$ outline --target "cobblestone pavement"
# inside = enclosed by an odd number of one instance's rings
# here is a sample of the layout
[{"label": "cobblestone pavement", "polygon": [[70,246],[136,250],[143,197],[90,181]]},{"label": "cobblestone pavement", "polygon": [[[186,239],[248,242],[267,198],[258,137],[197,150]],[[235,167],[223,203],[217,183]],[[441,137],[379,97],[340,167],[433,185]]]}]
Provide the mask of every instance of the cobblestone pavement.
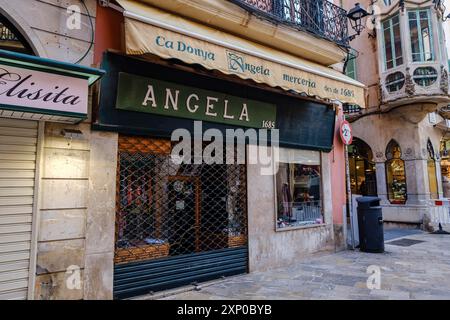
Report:
[{"label": "cobblestone pavement", "polygon": [[[408,236],[403,238],[425,241],[420,243],[405,247],[388,244],[391,240],[386,243],[386,252],[382,254],[363,253],[358,251],[348,251],[311,257],[301,261],[290,267],[266,272],[257,272],[241,276],[232,277],[219,282],[201,286],[200,291],[188,291],[161,298],[170,300],[179,299],[195,300],[200,299],[238,299],[364,299],[450,299],[450,235],[438,235],[423,233]],[[366,269],[372,265],[379,266],[381,271],[381,288],[377,290],[369,290],[366,283],[369,276]]]}]

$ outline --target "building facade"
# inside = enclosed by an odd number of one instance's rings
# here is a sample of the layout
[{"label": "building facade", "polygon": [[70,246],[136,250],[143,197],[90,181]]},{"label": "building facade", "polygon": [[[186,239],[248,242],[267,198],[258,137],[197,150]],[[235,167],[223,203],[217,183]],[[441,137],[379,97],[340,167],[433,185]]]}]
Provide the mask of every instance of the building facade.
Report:
[{"label": "building facade", "polygon": [[[445,181],[441,164],[441,155],[445,149],[445,133],[447,129],[444,111],[449,103],[448,68],[448,61],[443,24],[445,6],[439,1],[366,1],[361,3],[375,14],[368,17],[367,27],[362,36],[350,43],[356,52],[348,59],[347,72],[368,86],[368,109],[360,110],[354,106],[347,106],[347,116],[352,122],[356,139],[350,150],[351,184],[353,194],[377,195],[382,199],[384,221],[394,225],[432,227],[429,223],[430,215],[435,199],[444,198],[443,180]],[[350,1],[343,1],[343,7],[348,8],[354,5]]]},{"label": "building facade", "polygon": [[[0,1],[1,50],[2,90],[0,101],[0,151],[0,178],[1,182],[0,213],[0,299],[82,299],[88,297],[99,297],[94,288],[83,288],[83,284],[92,283],[83,279],[90,271],[98,266],[98,253],[86,246],[92,234],[98,235],[94,217],[88,211],[94,201],[92,190],[97,187],[89,184],[97,169],[90,168],[96,157],[93,145],[104,138],[100,135],[91,134],[90,126],[92,89],[88,91],[88,81],[80,80],[90,77],[89,73],[103,74],[91,68],[93,62],[96,1],[64,1],[22,1]],[[79,90],[81,102],[77,106],[83,105],[78,114],[66,114],[70,109],[60,101],[63,95],[73,94],[72,90]],[[4,88],[15,81],[21,76],[23,81],[8,95]],[[54,95],[45,96],[48,103],[39,99],[38,89],[42,89],[41,94],[62,93],[57,99]],[[13,100],[18,97],[29,98],[30,102]],[[75,24],[71,30],[68,26],[68,21]],[[17,90],[29,90],[20,95]],[[63,92],[63,86],[69,88]]]},{"label": "building facade", "polygon": [[[2,36],[0,56],[5,65],[39,65],[40,70],[64,69],[65,76],[85,79],[84,87],[89,108],[84,116],[72,121],[74,114],[58,114],[59,118],[42,118],[43,109],[31,104],[34,114],[25,119],[26,110],[9,109],[1,96],[0,142],[0,297],[38,299],[118,299],[232,275],[289,265],[301,257],[321,251],[345,249],[345,181],[344,150],[339,134],[343,103],[365,106],[365,86],[330,67],[343,61],[349,51],[346,11],[329,1],[307,1],[300,6],[284,1],[151,1],[70,1],[66,2],[21,0],[12,4],[1,0]],[[170,139],[178,128],[180,137],[194,137],[181,155],[193,162],[178,162],[172,156],[179,145]],[[257,162],[254,156],[279,154],[276,162]],[[279,145],[267,143],[272,135],[274,128],[279,130]],[[216,161],[209,163],[199,161],[199,155]],[[53,84],[63,79],[49,79],[48,83]],[[241,132],[248,135],[239,142]],[[80,17],[81,29],[75,27]],[[102,76],[101,84],[93,84]]]}]

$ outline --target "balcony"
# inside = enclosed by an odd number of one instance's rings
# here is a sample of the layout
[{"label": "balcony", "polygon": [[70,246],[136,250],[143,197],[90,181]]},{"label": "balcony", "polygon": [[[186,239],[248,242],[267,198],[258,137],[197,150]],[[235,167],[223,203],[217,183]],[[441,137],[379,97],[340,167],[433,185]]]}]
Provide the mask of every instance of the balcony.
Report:
[{"label": "balcony", "polygon": [[[381,108],[384,112],[396,107],[407,105],[410,111],[414,108],[422,110],[423,115],[432,110],[448,104],[450,100],[449,81],[449,69],[443,32],[441,14],[435,7],[425,7],[416,3],[409,3],[404,11],[400,8],[396,11],[388,11],[385,15],[381,15],[381,29],[377,38],[379,68],[381,91]],[[428,1],[429,6],[433,3]]]},{"label": "balcony", "polygon": [[173,0],[169,1],[153,0],[138,0],[143,4],[189,19],[208,26],[268,47],[323,65],[328,66],[342,62],[347,57],[347,50],[340,50],[340,48],[348,46],[348,32],[346,11],[326,0]]},{"label": "balcony", "polygon": [[341,46],[349,47],[348,32],[348,22],[346,10],[326,0],[228,0],[231,2],[238,5],[255,14],[268,19],[276,23],[281,23],[319,37],[333,42]]}]

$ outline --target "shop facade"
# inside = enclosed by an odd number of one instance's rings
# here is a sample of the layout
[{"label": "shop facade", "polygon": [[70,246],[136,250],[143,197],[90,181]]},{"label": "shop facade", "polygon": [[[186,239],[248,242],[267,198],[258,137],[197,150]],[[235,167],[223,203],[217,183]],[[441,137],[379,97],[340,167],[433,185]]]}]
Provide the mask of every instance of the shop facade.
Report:
[{"label": "shop facade", "polygon": [[[355,78],[364,83],[371,84],[368,96],[368,108],[364,110],[350,109],[347,116],[353,124],[356,143],[350,148],[350,159],[356,164],[351,168],[352,192],[356,195],[376,195],[381,198],[385,226],[404,227],[431,229],[436,228],[436,223],[432,221],[435,208],[435,201],[444,198],[443,181],[441,165],[441,147],[447,128],[444,110],[450,101],[448,74],[448,56],[445,42],[444,23],[444,6],[434,1],[386,1],[378,5],[379,13],[378,18],[380,30],[375,37],[371,30],[364,31],[371,36],[356,39],[351,43],[358,53],[349,63]],[[353,7],[352,1],[344,1],[344,8]],[[367,7],[371,5],[370,0],[361,3]]]},{"label": "shop facade", "polygon": [[[1,251],[0,260],[1,266],[0,299],[23,299],[32,297],[36,280],[40,215],[42,179],[41,165],[44,154],[44,137],[45,123],[56,123],[71,125],[82,122],[88,115],[88,88],[102,76],[103,72],[99,70],[4,50],[0,50],[0,76],[2,87],[0,95],[0,171],[1,189],[0,197],[1,231],[0,235]],[[69,141],[82,131],[65,128],[59,133]]]},{"label": "shop facade", "polygon": [[[94,83],[104,74],[99,70],[91,67],[93,60],[93,38],[97,2],[93,0],[81,2],[77,0],[67,1],[63,4],[37,1],[2,1],[0,5],[0,63],[1,75],[0,118],[0,299],[34,299],[39,300],[100,298],[94,281],[85,281],[85,276],[98,266],[100,245],[94,249],[86,243],[102,242],[88,239],[98,234],[91,205],[90,194],[100,189],[94,184],[91,189],[89,181],[95,183],[95,170],[90,168],[98,156],[96,144],[105,145],[105,137],[96,137],[90,130],[91,106]],[[73,11],[67,10],[72,4],[80,8],[80,21],[84,31],[67,28],[66,19],[73,18]],[[99,191],[94,196],[99,199]]]},{"label": "shop facade", "polygon": [[[338,132],[342,103],[365,104],[364,86],[328,67],[343,60],[346,53],[338,48],[346,38],[346,15],[337,7],[330,9],[343,29],[321,30],[318,36],[266,18],[263,7],[250,14],[244,1],[203,1],[199,7],[189,1],[85,1],[81,18],[84,31],[66,30],[60,18],[68,15],[67,6],[81,4],[74,0],[58,7],[39,1],[12,6],[10,2],[0,0],[1,17],[23,45],[7,50],[36,56],[14,56],[6,65],[44,73],[42,85],[51,84],[47,98],[70,104],[69,98],[55,88],[56,84],[83,82],[79,95],[85,108],[81,111],[54,108],[50,114],[45,106],[17,104],[2,102],[0,125],[0,229],[0,259],[9,259],[0,263],[0,297],[38,299],[118,299],[237,274],[286,266],[311,253],[345,249],[345,225],[343,221],[345,201],[344,149]],[[193,163],[179,163],[172,156],[179,144],[171,138],[177,128],[182,135],[201,136],[190,143]],[[227,144],[228,130],[250,134],[243,142],[234,136],[232,148]],[[276,163],[254,162],[255,149],[258,155],[280,155]],[[215,144],[235,151],[234,156],[211,149],[211,144],[220,135],[223,141]],[[206,153],[219,163],[194,162]],[[91,66],[107,71],[100,85],[88,86],[104,73]],[[279,130],[278,146],[270,143],[274,128]],[[277,174],[264,174],[274,168],[278,168]]]},{"label": "shop facade", "polygon": [[[104,9],[105,17],[124,22],[124,51],[110,45],[97,46],[97,59],[107,74],[101,82],[99,107],[94,112],[93,131],[117,133],[114,256],[114,270],[113,297],[119,299],[247,272],[260,271],[291,264],[298,258],[315,252],[337,250],[345,247],[342,224],[345,195],[343,181],[332,182],[333,171],[343,175],[342,148],[338,139],[339,109],[340,101],[357,101],[364,105],[364,87],[332,69],[257,44],[228,33],[221,32],[153,6],[134,1],[119,1],[122,11],[116,7]],[[255,154],[273,156],[276,161],[268,163],[255,161]],[[177,163],[180,143],[189,149],[181,154],[187,162]],[[278,129],[279,139],[273,144],[273,129]],[[246,135],[241,141],[240,132]]]}]

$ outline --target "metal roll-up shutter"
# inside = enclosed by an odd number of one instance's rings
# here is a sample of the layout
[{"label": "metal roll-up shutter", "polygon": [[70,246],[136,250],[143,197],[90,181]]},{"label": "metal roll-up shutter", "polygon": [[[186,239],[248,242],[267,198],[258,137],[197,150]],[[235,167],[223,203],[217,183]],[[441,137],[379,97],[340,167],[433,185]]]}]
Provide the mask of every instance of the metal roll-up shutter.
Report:
[{"label": "metal roll-up shutter", "polygon": [[174,163],[171,154],[173,145],[169,139],[155,139],[146,137],[128,136],[120,135],[117,173],[116,234],[114,280],[114,298],[121,299],[238,274],[246,273],[248,269],[247,192],[246,165],[235,163],[227,164],[225,157],[221,163]]},{"label": "metal roll-up shutter", "polygon": [[34,198],[34,192],[38,130],[38,122],[0,118],[0,300],[11,299],[26,299],[28,290],[32,226],[32,217]]}]

